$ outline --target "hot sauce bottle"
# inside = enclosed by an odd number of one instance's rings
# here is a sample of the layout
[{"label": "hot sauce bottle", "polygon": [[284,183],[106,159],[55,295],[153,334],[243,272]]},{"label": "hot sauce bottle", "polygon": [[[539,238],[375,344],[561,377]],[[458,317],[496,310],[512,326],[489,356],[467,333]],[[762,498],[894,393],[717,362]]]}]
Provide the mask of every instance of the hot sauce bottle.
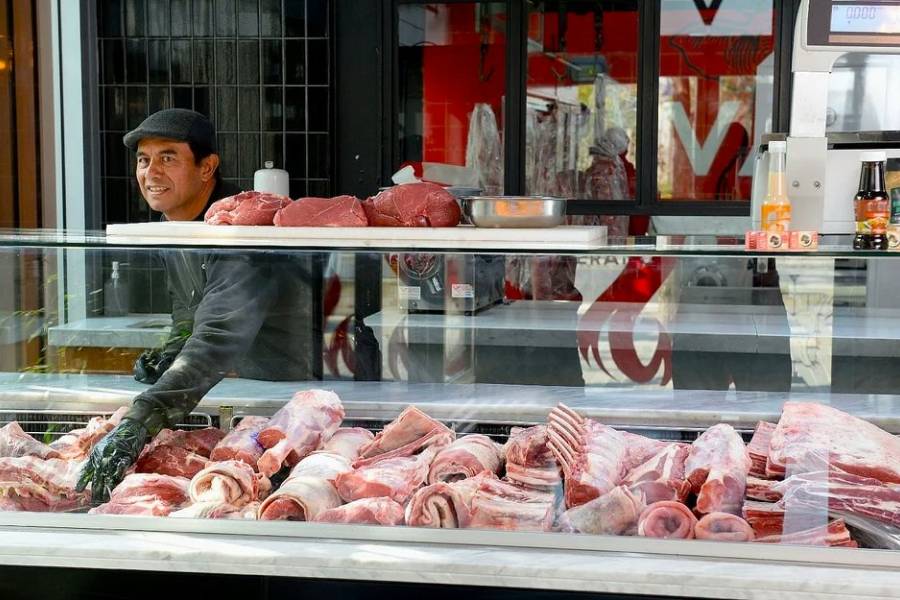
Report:
[{"label": "hot sauce bottle", "polygon": [[856,225],[856,233],[853,243],[854,249],[873,250],[887,250],[888,246],[887,227],[890,217],[890,202],[885,183],[885,167],[886,155],[884,151],[862,152],[860,159],[862,163],[859,190],[854,200]]},{"label": "hot sauce bottle", "polygon": [[785,177],[786,157],[786,141],[771,141],[767,147],[770,154],[768,188],[767,194],[761,208],[761,228],[769,234],[776,233],[785,235],[790,228],[791,216],[791,204],[787,194],[787,189]]}]

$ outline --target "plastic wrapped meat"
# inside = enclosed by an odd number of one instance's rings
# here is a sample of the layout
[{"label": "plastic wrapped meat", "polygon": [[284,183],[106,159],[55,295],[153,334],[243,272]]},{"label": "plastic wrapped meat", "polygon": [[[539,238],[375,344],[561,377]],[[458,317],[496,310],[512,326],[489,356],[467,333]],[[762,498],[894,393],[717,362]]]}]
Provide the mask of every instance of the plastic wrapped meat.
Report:
[{"label": "plastic wrapped meat", "polygon": [[323,511],[314,519],[318,522],[363,524],[396,526],[404,524],[404,507],[390,498],[379,497],[377,498],[365,498],[334,508]]},{"label": "plastic wrapped meat", "polygon": [[280,209],[274,216],[274,225],[281,227],[362,227],[368,226],[367,216],[360,200],[353,196],[344,195],[332,198],[321,198],[311,197],[301,198]]},{"label": "plastic wrapped meat", "polygon": [[75,489],[83,462],[58,459],[42,459],[30,456],[14,458],[0,458],[0,494],[17,502],[24,510],[38,512],[65,512],[89,506],[90,494],[86,491],[78,494]]},{"label": "plastic wrapped meat", "polygon": [[780,534],[757,537],[754,541],[762,543],[816,545],[839,547],[857,547],[857,543],[852,539],[844,521],[840,519],[836,519],[825,525],[789,534]]},{"label": "plastic wrapped meat", "polygon": [[648,537],[662,538],[689,539],[694,538],[694,530],[697,520],[688,507],[681,503],[672,501],[663,501],[649,505],[640,516],[638,523],[638,535]]},{"label": "plastic wrapped meat", "polygon": [[408,406],[395,420],[390,423],[369,442],[360,449],[359,458],[353,463],[355,468],[375,463],[382,460],[399,457],[410,456],[437,442],[446,445],[455,440],[455,433],[445,425],[432,418],[414,406]]},{"label": "plastic wrapped meat", "polygon": [[393,186],[366,200],[363,204],[369,225],[387,227],[454,227],[458,225],[461,215],[461,211],[455,197],[440,186],[432,183],[421,182]]},{"label": "plastic wrapped meat", "polygon": [[111,493],[109,502],[94,508],[89,513],[94,514],[142,515],[149,516],[165,516],[176,510],[188,501],[190,481],[186,478],[155,474],[141,474],[129,474]]},{"label": "plastic wrapped meat", "polygon": [[746,490],[746,498],[764,502],[775,502],[781,499],[782,493],[774,488],[780,481],[762,479],[748,475]]},{"label": "plastic wrapped meat", "polygon": [[484,471],[498,473],[502,464],[500,449],[489,437],[479,434],[471,434],[462,437],[440,451],[432,462],[428,477],[428,483],[435,483],[439,481],[450,482],[474,476]]},{"label": "plastic wrapped meat", "polygon": [[0,429],[0,457],[16,458],[26,456],[33,456],[44,459],[51,458],[60,458],[59,453],[48,446],[38,441],[24,431],[17,422],[13,421]]},{"label": "plastic wrapped meat", "polygon": [[120,407],[107,419],[103,417],[93,417],[84,428],[73,430],[51,443],[50,447],[58,453],[62,459],[81,460],[87,457],[94,445],[115,427],[127,413],[128,407]]},{"label": "plastic wrapped meat", "polygon": [[402,456],[381,460],[375,463],[358,467],[351,472],[339,474],[335,482],[340,497],[348,502],[368,497],[389,497],[402,504],[406,503],[415,491],[425,483],[431,463],[437,453],[441,449],[442,445],[431,445],[415,456]]},{"label": "plastic wrapped meat", "polygon": [[740,435],[728,424],[718,424],[708,429],[693,442],[690,455],[685,464],[687,477],[697,498],[696,508],[699,513],[726,512],[739,515],[745,495],[746,483],[750,465],[750,459]]},{"label": "plastic wrapped meat", "polygon": [[325,444],[322,449],[323,451],[336,453],[343,456],[352,462],[358,458],[361,450],[364,446],[372,441],[375,437],[373,433],[366,429],[358,427],[342,427],[337,430],[331,438]]},{"label": "plastic wrapped meat", "polygon": [[623,535],[634,529],[645,506],[639,493],[635,494],[625,486],[617,486],[607,493],[586,503],[566,511],[561,518],[561,530],[589,534],[614,535]]},{"label": "plastic wrapped meat", "polygon": [[238,460],[251,465],[253,469],[257,470],[257,462],[262,455],[264,450],[257,440],[258,434],[268,426],[269,419],[265,417],[253,416],[244,416],[236,427],[229,432],[216,446],[211,452],[210,457],[212,461]]},{"label": "plastic wrapped meat", "polygon": [[276,194],[253,191],[245,191],[236,195],[221,199],[213,203],[204,215],[205,223],[212,225],[273,225],[274,216],[278,211],[291,203],[290,198]]},{"label": "plastic wrapped meat", "polygon": [[564,471],[566,508],[572,508],[605,494],[618,485],[623,475],[627,451],[625,439],[619,432],[598,422],[582,417],[564,405],[560,403],[549,415],[549,445]]},{"label": "plastic wrapped meat", "polygon": [[698,521],[694,529],[696,539],[707,540],[739,542],[752,541],[755,537],[753,529],[744,519],[733,514],[716,512],[706,515]]},{"label": "plastic wrapped meat", "polygon": [[766,477],[766,465],[772,436],[777,424],[761,421],[759,421],[755,429],[754,434],[747,448],[751,463],[750,475],[755,477],[762,478]]},{"label": "plastic wrapped meat", "polygon": [[328,441],[338,428],[344,416],[344,410],[339,398],[335,393],[322,390],[310,390],[296,393],[290,402],[276,412],[266,429],[262,430],[257,437],[259,443],[266,450],[257,462],[259,471],[269,477],[278,471],[283,464],[293,465]]}]

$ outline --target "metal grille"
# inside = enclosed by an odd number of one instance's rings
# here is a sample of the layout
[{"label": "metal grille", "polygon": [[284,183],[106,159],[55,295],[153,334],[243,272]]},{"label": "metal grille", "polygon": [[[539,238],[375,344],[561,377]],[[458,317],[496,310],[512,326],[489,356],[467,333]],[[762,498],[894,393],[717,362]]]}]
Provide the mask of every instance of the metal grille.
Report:
[{"label": "metal grille", "polygon": [[[0,411],[0,428],[15,420],[23,430],[37,439],[45,443],[49,443],[75,429],[83,428],[91,418],[99,416],[106,418],[110,416],[112,412],[66,411]],[[179,423],[176,428],[183,429],[200,429],[213,426],[214,422],[212,416],[204,413],[191,413],[187,418],[185,423]]]}]

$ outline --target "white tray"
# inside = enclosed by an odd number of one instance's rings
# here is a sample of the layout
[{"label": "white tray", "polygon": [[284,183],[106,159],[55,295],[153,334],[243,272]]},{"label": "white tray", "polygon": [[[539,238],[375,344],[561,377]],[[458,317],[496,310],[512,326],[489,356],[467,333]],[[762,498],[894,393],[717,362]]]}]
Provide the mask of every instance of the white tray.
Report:
[{"label": "white tray", "polygon": [[108,225],[106,229],[108,243],[123,245],[160,245],[164,244],[197,245],[302,247],[421,248],[556,250],[590,250],[604,247],[607,243],[607,227],[567,226],[545,229],[526,229],[518,228],[498,229],[467,226],[444,228],[342,227],[214,226],[199,222],[152,222]]}]

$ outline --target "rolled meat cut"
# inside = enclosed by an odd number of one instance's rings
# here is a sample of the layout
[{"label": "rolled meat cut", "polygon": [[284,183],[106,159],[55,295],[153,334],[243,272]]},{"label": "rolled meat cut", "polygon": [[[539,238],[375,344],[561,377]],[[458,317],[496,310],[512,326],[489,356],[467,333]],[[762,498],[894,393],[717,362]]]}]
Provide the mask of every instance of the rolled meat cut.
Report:
[{"label": "rolled meat cut", "polygon": [[334,434],[322,447],[322,451],[340,454],[352,462],[358,458],[362,447],[371,442],[374,438],[374,434],[369,430],[359,427],[341,427]]},{"label": "rolled meat cut", "polygon": [[462,528],[467,527],[471,519],[471,500],[480,482],[481,475],[475,477],[462,480],[452,483],[438,482],[424,487],[416,491],[406,508],[406,523],[411,526],[437,528]]},{"label": "rolled meat cut", "polygon": [[305,197],[297,200],[281,208],[274,216],[274,225],[281,227],[363,227],[368,226],[368,218],[360,200],[353,196],[343,195],[331,198]]},{"label": "rolled meat cut", "polygon": [[693,539],[697,519],[686,505],[679,502],[669,501],[663,501],[651,504],[643,512],[638,521],[638,535],[648,537],[675,539]]},{"label": "rolled meat cut", "polygon": [[278,211],[291,203],[290,198],[272,193],[252,191],[245,191],[238,194],[215,201],[209,208],[204,216],[205,223],[212,225],[267,225],[272,226],[275,215]]},{"label": "rolled meat cut", "polygon": [[708,429],[693,442],[690,455],[685,464],[686,475],[691,484],[693,492],[697,494],[696,510],[700,513],[726,512],[737,515],[741,515],[741,509],[745,494],[746,484],[751,462],[742,438],[730,425],[721,423]]},{"label": "rolled meat cut", "polygon": [[489,437],[479,434],[471,434],[462,437],[441,450],[436,456],[431,465],[428,476],[428,483],[435,483],[439,481],[450,482],[471,477],[485,471],[499,473],[501,465],[501,457],[500,448]]},{"label": "rolled meat cut", "polygon": [[626,486],[617,486],[607,493],[586,503],[566,511],[561,518],[562,530],[589,534],[608,535],[623,535],[636,527],[640,516],[645,507],[640,495],[633,492]]},{"label": "rolled meat cut", "polygon": [[280,488],[263,502],[258,512],[259,520],[295,520],[304,521],[313,520],[322,512],[340,506],[342,502],[333,482],[340,474],[352,471],[349,460],[340,454],[327,452],[316,452],[306,457],[297,464]]},{"label": "rolled meat cut", "polygon": [[293,465],[328,441],[338,428],[344,416],[344,410],[339,398],[335,393],[323,390],[310,390],[299,392],[271,418],[269,425],[258,434],[257,439],[261,446],[266,449],[257,462],[259,472],[269,477],[278,471],[283,464]]},{"label": "rolled meat cut", "polygon": [[364,524],[396,526],[404,524],[404,509],[402,505],[386,497],[360,499],[341,506],[323,511],[315,518],[316,522]]},{"label": "rolled meat cut", "polygon": [[207,468],[197,474],[191,481],[189,490],[191,500],[195,503],[215,503],[240,507],[258,500],[268,494],[271,488],[269,480],[253,471],[252,467],[241,461],[233,461],[212,462]]},{"label": "rolled meat cut", "polygon": [[257,463],[264,450],[257,440],[259,433],[269,425],[269,418],[256,416],[244,416],[236,427],[229,432],[216,446],[212,451],[210,455],[211,460],[216,461],[236,460],[250,464],[255,471],[258,467]]},{"label": "rolled meat cut", "polygon": [[402,227],[453,227],[459,224],[461,211],[455,197],[441,186],[431,183],[422,182],[393,186],[366,200],[363,205],[370,226]]},{"label": "rolled meat cut", "polygon": [[752,541],[756,535],[750,525],[742,518],[729,513],[716,512],[705,515],[698,521],[694,528],[695,539],[738,542]]}]

